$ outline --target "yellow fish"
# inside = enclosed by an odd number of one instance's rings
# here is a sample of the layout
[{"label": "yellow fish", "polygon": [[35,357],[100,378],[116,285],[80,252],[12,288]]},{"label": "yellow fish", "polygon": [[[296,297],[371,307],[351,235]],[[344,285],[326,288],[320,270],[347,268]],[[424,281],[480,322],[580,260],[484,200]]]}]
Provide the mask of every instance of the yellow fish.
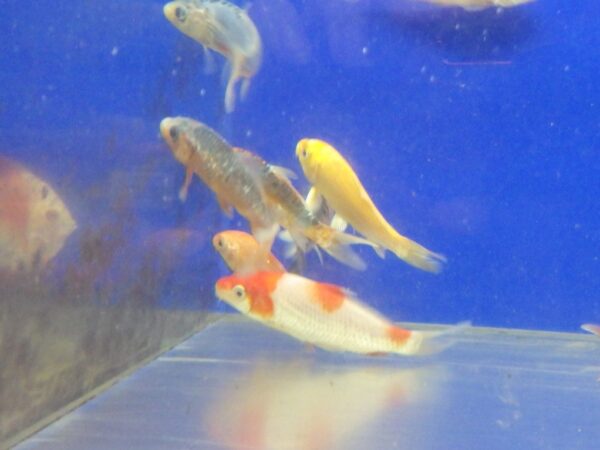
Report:
[{"label": "yellow fish", "polygon": [[336,228],[344,228],[346,222],[373,243],[391,251],[404,261],[418,268],[431,272],[440,272],[442,263],[446,261],[444,256],[433,252],[413,241],[399,234],[385,219],[373,202],[350,165],[337,150],[327,143],[317,139],[302,139],[297,145],[296,154],[306,177],[313,186],[307,200],[310,209],[318,208],[319,201],[323,198],[336,213],[334,220],[337,224]]}]

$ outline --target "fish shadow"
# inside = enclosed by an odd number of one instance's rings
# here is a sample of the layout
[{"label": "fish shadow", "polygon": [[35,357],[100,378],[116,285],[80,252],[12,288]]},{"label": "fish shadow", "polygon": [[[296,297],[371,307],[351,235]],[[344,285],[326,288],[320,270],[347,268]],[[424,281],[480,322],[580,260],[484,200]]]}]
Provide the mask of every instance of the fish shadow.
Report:
[{"label": "fish shadow", "polygon": [[385,18],[379,15],[379,20],[385,20],[393,27],[394,31],[400,33],[414,44],[430,46],[442,52],[445,57],[456,58],[460,60],[477,61],[508,59],[536,32],[535,22],[527,12],[521,8],[503,9],[491,8],[479,11],[466,11],[459,8],[436,8],[428,11],[398,11],[391,14],[387,14]]}]

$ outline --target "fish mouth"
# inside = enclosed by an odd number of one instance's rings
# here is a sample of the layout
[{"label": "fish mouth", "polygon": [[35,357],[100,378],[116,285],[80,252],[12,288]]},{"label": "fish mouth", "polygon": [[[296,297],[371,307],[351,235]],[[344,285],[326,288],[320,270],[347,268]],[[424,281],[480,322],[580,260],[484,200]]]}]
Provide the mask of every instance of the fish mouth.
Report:
[{"label": "fish mouth", "polygon": [[173,21],[176,17],[175,12],[177,6],[175,2],[170,2],[166,4],[165,4],[163,8],[163,12],[165,16],[169,21]]},{"label": "fish mouth", "polygon": [[170,141],[170,130],[172,126],[174,121],[172,118],[168,117],[163,119],[160,123],[160,132],[162,136],[166,141]]}]

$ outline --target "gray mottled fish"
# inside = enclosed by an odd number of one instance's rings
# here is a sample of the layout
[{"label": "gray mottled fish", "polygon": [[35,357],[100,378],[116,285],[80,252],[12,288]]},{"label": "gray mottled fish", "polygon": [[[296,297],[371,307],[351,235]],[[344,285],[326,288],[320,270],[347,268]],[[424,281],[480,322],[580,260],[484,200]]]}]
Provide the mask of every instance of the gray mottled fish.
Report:
[{"label": "gray mottled fish", "polygon": [[220,206],[228,216],[232,216],[234,208],[249,221],[252,232],[257,240],[264,245],[265,251],[269,250],[278,229],[276,221],[264,200],[261,186],[247,169],[244,159],[214,130],[198,121],[186,117],[164,118],[159,125],[161,133],[177,160],[185,166],[186,170],[185,180],[178,197],[184,202],[194,173],[215,193]]},{"label": "gray mottled fish", "polygon": [[363,270],[366,266],[359,256],[351,250],[350,245],[363,245],[376,246],[369,241],[362,238],[344,233],[319,221],[313,212],[307,208],[305,201],[289,180],[290,171],[267,163],[258,156],[244,149],[236,148],[237,153],[246,161],[247,168],[251,171],[262,186],[266,200],[270,205],[279,224],[289,232],[295,244],[304,252],[309,251],[312,242],[342,263],[359,270]]},{"label": "gray mottled fish", "polygon": [[167,3],[164,7],[164,13],[167,19],[180,31],[198,42],[204,47],[206,57],[209,58],[209,48],[223,55],[230,63],[231,69],[225,93],[225,108],[227,112],[233,112],[235,103],[235,85],[238,80],[243,79],[241,86],[241,97],[244,98],[249,87],[250,80],[259,70],[262,59],[262,44],[258,30],[246,11],[224,0],[178,0]]}]

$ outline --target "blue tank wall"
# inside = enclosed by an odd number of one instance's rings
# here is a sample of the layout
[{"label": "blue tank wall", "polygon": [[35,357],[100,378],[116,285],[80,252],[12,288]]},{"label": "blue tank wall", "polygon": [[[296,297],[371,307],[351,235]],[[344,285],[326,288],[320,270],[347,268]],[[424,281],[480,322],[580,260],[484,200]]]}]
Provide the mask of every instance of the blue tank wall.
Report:
[{"label": "blue tank wall", "polygon": [[[372,304],[398,320],[448,322],[471,320],[477,325],[569,330],[600,317],[600,216],[598,212],[600,156],[600,88],[598,84],[600,35],[596,22],[600,8],[594,1],[569,2],[545,0],[509,10],[472,13],[403,1],[289,0],[255,0],[250,10],[264,39],[265,60],[245,102],[229,117],[222,112],[223,87],[218,74],[203,74],[201,46],[180,34],[163,18],[161,1],[52,2],[20,2],[5,1],[0,24],[0,149],[56,183],[81,224],[112,213],[85,188],[109,180],[111,190],[130,189],[129,183],[145,175],[144,188],[136,193],[131,211],[136,220],[127,234],[132,241],[163,228],[191,227],[208,236],[217,228],[237,226],[239,219],[228,224],[214,208],[214,198],[201,183],[195,183],[186,205],[177,204],[176,193],[184,174],[158,136],[158,122],[166,115],[190,115],[218,129],[231,143],[254,150],[268,160],[302,173],[293,155],[296,142],[304,136],[321,137],[331,142],[350,160],[381,211],[403,233],[448,257],[447,269],[438,276],[418,272],[389,254],[383,262],[368,251],[360,251],[369,264],[368,272],[352,272],[328,259],[322,267],[314,254],[309,258],[309,276],[347,285]],[[176,276],[186,280],[225,273],[223,266],[207,275],[199,260]],[[193,257],[213,262],[209,244]],[[305,193],[307,186],[301,176],[296,185]],[[197,213],[202,205],[211,215]]]}]

